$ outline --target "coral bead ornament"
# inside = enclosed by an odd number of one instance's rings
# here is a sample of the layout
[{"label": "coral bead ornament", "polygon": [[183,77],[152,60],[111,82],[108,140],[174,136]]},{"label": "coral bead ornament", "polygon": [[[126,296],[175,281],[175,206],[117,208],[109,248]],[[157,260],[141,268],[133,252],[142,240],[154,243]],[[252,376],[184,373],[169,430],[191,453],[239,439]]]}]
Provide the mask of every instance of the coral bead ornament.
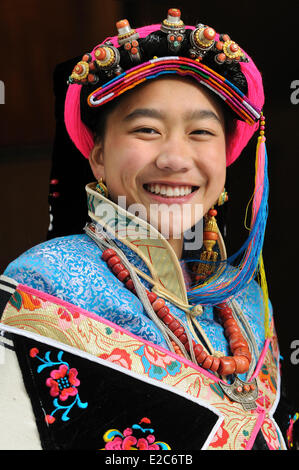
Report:
[{"label": "coral bead ornament", "polygon": [[[223,376],[234,374],[241,374],[247,372],[250,366],[251,356],[248,345],[233,315],[232,309],[224,302],[216,306],[215,310],[224,328],[233,356],[227,356],[217,357],[210,355],[206,352],[201,344],[197,344],[192,340],[193,351],[197,362],[202,368],[216,372]],[[147,297],[153,309],[157,316],[173,333],[189,353],[190,346],[187,334],[184,327],[171,313],[164,299],[160,298],[153,292],[146,290]],[[105,249],[102,254],[102,258],[120,281],[132,292],[136,294],[135,288],[129,272],[122,263],[114,249]],[[174,341],[172,341],[176,353],[182,355],[182,353]],[[211,212],[210,216],[214,217],[214,212]]]}]

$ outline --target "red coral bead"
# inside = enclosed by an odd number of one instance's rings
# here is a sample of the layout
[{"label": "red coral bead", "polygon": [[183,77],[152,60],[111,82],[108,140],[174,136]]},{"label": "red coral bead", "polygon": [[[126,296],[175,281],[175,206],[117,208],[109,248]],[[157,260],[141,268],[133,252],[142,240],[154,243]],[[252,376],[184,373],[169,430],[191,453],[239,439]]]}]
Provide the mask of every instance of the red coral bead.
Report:
[{"label": "red coral bead", "polygon": [[124,282],[125,279],[131,276],[130,275],[130,274],[128,270],[124,269],[124,270],[120,272],[117,276],[118,279],[122,282]]},{"label": "red coral bead", "polygon": [[171,321],[171,323],[167,326],[171,329],[170,330],[174,332],[174,331],[180,327],[180,325],[179,320],[178,322],[175,318],[172,323]]},{"label": "red coral bead", "polygon": [[212,367],[213,361],[213,357],[209,355],[207,355],[207,356],[202,363],[202,367],[206,369],[210,369],[211,365]]},{"label": "red coral bead", "polygon": [[225,320],[223,324],[223,325],[225,329],[231,326],[237,326],[238,328],[237,322],[233,319],[235,318],[230,318],[226,320]]},{"label": "red coral bead", "polygon": [[181,342],[181,343],[185,345],[186,350],[189,351],[188,337],[187,337],[186,333],[183,333],[183,334],[178,337],[178,338]]},{"label": "red coral bead", "polygon": [[125,269],[124,265],[121,263],[116,263],[118,264],[114,264],[112,269],[113,271],[116,275],[120,272]]},{"label": "red coral bead", "polygon": [[228,307],[225,307],[221,309],[217,309],[217,311],[218,315],[223,322],[229,319],[233,318],[233,316],[232,309]]},{"label": "red coral bead", "polygon": [[106,249],[108,250],[103,251],[102,256],[101,256],[104,261],[106,261],[113,256],[117,255],[116,254],[115,250],[111,249]]},{"label": "red coral bead", "polygon": [[151,303],[152,303],[157,299],[157,295],[155,293],[151,292],[147,293],[148,298],[150,302]]},{"label": "red coral bead", "polygon": [[236,43],[232,43],[230,46],[230,48],[231,52],[235,53],[236,52],[239,50],[239,47]]},{"label": "red coral bead", "polygon": [[101,60],[100,61],[105,59],[107,54],[105,49],[104,47],[100,47],[96,49],[94,53],[97,60]]},{"label": "red coral bead", "polygon": [[180,327],[173,331],[176,337],[178,338],[185,332],[184,327],[180,326]]},{"label": "red coral bead", "polygon": [[232,336],[229,341],[230,347],[232,352],[234,353],[235,350],[239,348],[245,348],[247,347],[247,343],[245,339],[241,336],[235,338]]},{"label": "red coral bead", "polygon": [[169,308],[166,306],[162,307],[157,311],[157,316],[162,319],[165,315],[169,314]]},{"label": "red coral bead", "polygon": [[225,329],[225,333],[227,337],[231,337],[230,336],[237,333],[240,334],[240,330],[238,326],[236,326],[232,325],[234,326],[229,326],[229,327]]},{"label": "red coral bead", "polygon": [[201,352],[196,355],[196,359],[199,364],[200,364],[205,360],[208,355],[206,351],[202,350]]},{"label": "red coral bead", "polygon": [[169,313],[167,314],[163,317],[163,322],[167,325],[168,325],[172,322],[173,322],[174,319],[173,316]]},{"label": "red coral bead", "polygon": [[179,17],[181,16],[181,12],[180,10],[175,8],[172,8],[168,10],[168,15],[175,17]]},{"label": "red coral bead", "polygon": [[247,348],[241,347],[243,348],[236,348],[234,351],[234,357],[243,356],[249,360],[250,363],[251,359],[251,354],[247,346]]},{"label": "red coral bead", "polygon": [[234,356],[234,360],[236,365],[235,373],[240,374],[247,372],[250,364],[248,359],[246,357],[242,356]]},{"label": "red coral bead", "polygon": [[112,268],[115,264],[120,263],[120,258],[116,255],[111,257],[110,257],[108,261],[107,262],[108,266]]},{"label": "red coral bead", "polygon": [[216,34],[215,30],[212,28],[208,27],[206,28],[205,28],[203,33],[205,38],[208,40],[213,40]]},{"label": "red coral bead", "polygon": [[221,62],[225,62],[226,58],[226,55],[223,53],[219,53],[221,54],[217,54],[217,56],[216,56],[218,61]]},{"label": "red coral bead", "polygon": [[220,364],[220,358],[216,357],[213,357],[213,362],[210,367],[210,370],[213,372],[217,372],[219,368]]},{"label": "red coral bead", "polygon": [[157,298],[152,304],[152,306],[155,312],[156,312],[165,305],[165,303],[164,299]]},{"label": "red coral bead", "polygon": [[126,287],[130,290],[136,289],[135,288],[135,287],[132,279],[129,279],[125,284]]},{"label": "red coral bead", "polygon": [[196,344],[194,347],[194,352],[195,356],[199,355],[203,350],[203,346],[200,344]]},{"label": "red coral bead", "polygon": [[223,376],[229,375],[234,373],[236,369],[236,364],[233,357],[221,357],[220,360],[220,365],[218,371],[220,375],[225,375]]},{"label": "red coral bead", "polygon": [[210,209],[208,212],[208,214],[210,217],[217,216],[217,210],[215,209]]}]

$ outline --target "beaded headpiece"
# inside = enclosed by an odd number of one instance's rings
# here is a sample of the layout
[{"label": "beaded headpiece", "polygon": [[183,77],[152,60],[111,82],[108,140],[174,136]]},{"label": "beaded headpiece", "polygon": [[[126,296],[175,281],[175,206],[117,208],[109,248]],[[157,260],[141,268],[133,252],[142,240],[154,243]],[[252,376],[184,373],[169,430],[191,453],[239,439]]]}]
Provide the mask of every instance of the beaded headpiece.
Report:
[{"label": "beaded headpiece", "polygon": [[[94,145],[94,137],[91,129],[82,122],[80,99],[82,87],[88,90],[86,104],[88,109],[98,108],[138,85],[154,78],[169,74],[192,77],[200,84],[211,90],[232,109],[237,119],[233,132],[227,140],[227,165],[231,164],[239,155],[257,129],[264,100],[262,78],[253,61],[228,34],[218,34],[212,27],[202,24],[188,26],[183,23],[180,10],[171,8],[162,23],[140,28],[132,29],[127,19],[117,22],[118,35],[105,40],[90,52],[85,54],[75,67],[68,80],[69,85],[65,105],[65,122],[69,135],[82,154],[87,158]],[[166,38],[167,47],[158,57],[155,43],[149,47],[143,43],[153,35]],[[231,78],[231,70],[238,70],[247,85],[247,90],[242,90]]]}]

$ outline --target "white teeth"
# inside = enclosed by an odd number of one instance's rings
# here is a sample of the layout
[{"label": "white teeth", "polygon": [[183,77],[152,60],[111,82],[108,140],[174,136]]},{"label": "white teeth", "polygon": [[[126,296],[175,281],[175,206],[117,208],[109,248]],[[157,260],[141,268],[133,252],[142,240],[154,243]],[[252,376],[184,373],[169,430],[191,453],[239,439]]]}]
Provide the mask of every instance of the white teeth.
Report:
[{"label": "white teeth", "polygon": [[172,186],[156,184],[151,183],[147,185],[147,190],[151,192],[156,194],[160,194],[167,197],[175,197],[184,196],[189,194],[193,191],[191,186]]}]

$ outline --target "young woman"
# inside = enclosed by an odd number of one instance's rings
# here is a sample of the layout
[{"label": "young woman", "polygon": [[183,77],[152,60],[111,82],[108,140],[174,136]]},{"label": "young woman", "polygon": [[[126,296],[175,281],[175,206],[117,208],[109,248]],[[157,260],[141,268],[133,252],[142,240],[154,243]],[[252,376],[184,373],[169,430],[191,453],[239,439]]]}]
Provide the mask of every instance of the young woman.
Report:
[{"label": "young woman", "polygon": [[[16,403],[30,399],[22,409],[29,417],[21,426],[11,419],[14,409],[10,402],[3,424],[22,436],[25,447],[51,449],[90,448],[111,450],[264,449],[287,449],[291,444],[291,434],[294,418],[289,409],[281,412],[279,354],[263,266],[262,249],[267,213],[268,180],[264,128],[262,79],[251,58],[226,34],[220,35],[207,25],[185,26],[178,9],[171,9],[162,24],[133,30],[126,19],[117,23],[118,35],[105,41],[83,56],[72,72],[65,104],[65,124],[71,139],[89,162],[97,182],[86,186],[89,218],[84,235],[56,238],[31,249],[9,265],[2,277],[2,330],[12,335],[16,354],[10,353],[8,371],[20,381]],[[235,255],[228,258],[217,222],[217,210],[228,199],[225,190],[226,169],[238,156],[258,128],[255,184],[248,240]],[[22,381],[17,368],[16,357],[22,373]]]}]

